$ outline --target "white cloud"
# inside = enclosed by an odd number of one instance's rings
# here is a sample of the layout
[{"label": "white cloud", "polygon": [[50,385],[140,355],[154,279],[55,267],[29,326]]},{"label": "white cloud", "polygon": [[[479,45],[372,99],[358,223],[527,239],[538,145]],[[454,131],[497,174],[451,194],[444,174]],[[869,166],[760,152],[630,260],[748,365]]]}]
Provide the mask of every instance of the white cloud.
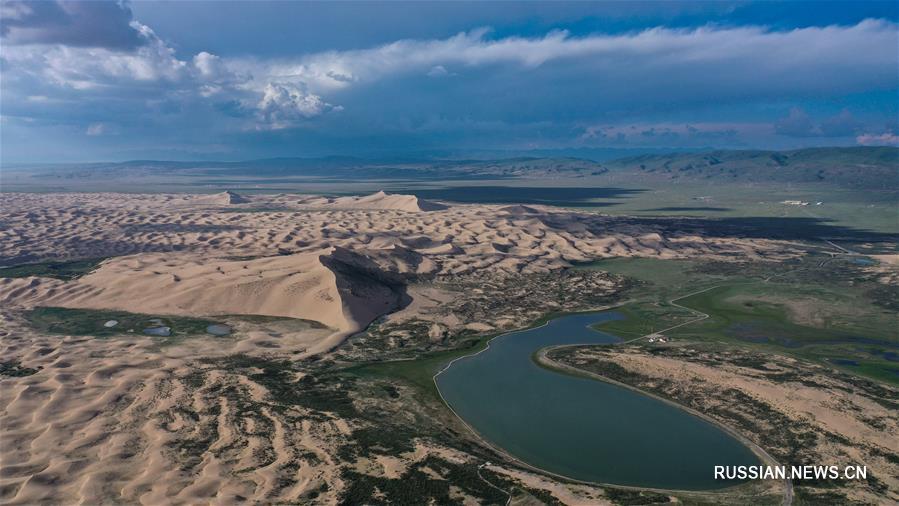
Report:
[{"label": "white cloud", "polygon": [[856,137],[857,144],[868,146],[899,146],[899,135],[897,135],[892,132],[885,132],[881,134],[863,134]]},{"label": "white cloud", "polygon": [[130,52],[90,47],[74,47],[63,45],[17,45],[4,47],[4,56],[13,72],[37,77],[63,88],[86,89],[114,86],[126,86],[138,82],[178,81],[186,77],[187,64],[175,57],[174,50],[158,39],[148,27],[139,24],[139,30],[149,38],[150,42]]},{"label": "white cloud", "polygon": [[226,61],[216,55],[203,51],[193,57],[193,78],[197,83],[200,95],[207,98],[219,94],[240,90],[251,79],[249,75],[244,75],[234,72],[228,68]]},{"label": "white cloud", "polygon": [[447,66],[519,65],[525,72],[553,61],[576,60],[576,65],[609,77],[603,84],[614,85],[614,81],[635,80],[632,84],[645,85],[644,78],[665,79],[669,74],[688,71],[705,72],[710,85],[724,81],[722,85],[799,90],[851,83],[894,82],[897,51],[897,25],[886,21],[868,20],[853,26],[810,27],[785,31],[770,31],[762,27],[677,29],[655,28],[635,33],[574,37],[565,31],[554,31],[537,38],[512,37],[489,39],[487,29],[472,30],[444,39],[398,41],[369,49],[315,53],[282,60],[228,59],[203,51],[194,56],[190,62],[179,60],[170,46],[156,36],[150,28],[134,20],[129,23],[146,43],[132,51],[125,52],[103,48],[31,44],[5,47],[4,55],[12,72],[32,73],[67,88],[86,89],[109,86],[132,86],[136,83],[183,83],[207,97],[225,90],[263,94],[270,82],[289,83],[321,95],[416,71],[432,77],[448,75]]},{"label": "white cloud", "polygon": [[281,129],[293,126],[303,120],[313,118],[331,110],[340,109],[324,101],[320,96],[310,93],[303,87],[288,83],[268,83],[264,89],[262,98],[256,106],[259,120],[258,129]]},{"label": "white cloud", "polygon": [[199,71],[200,75],[206,78],[214,78],[220,76],[226,72],[220,57],[205,51],[203,51],[194,56],[193,61],[194,67]]},{"label": "white cloud", "polygon": [[88,126],[85,133],[89,136],[99,136],[104,134],[106,130],[105,124],[101,123],[93,123]]},{"label": "white cloud", "polygon": [[316,91],[343,89],[355,83],[363,83],[420,69],[436,69],[451,64],[470,66],[515,64],[531,70],[551,61],[578,59],[589,65],[606,68],[616,75],[626,75],[634,69],[656,67],[661,75],[667,69],[712,66],[719,70],[732,70],[742,77],[748,71],[759,80],[777,78],[783,86],[799,87],[815,80],[818,72],[808,75],[808,70],[821,70],[842,80],[869,79],[872,73],[883,79],[895,65],[897,41],[897,25],[886,21],[867,20],[852,26],[809,27],[785,31],[771,31],[763,27],[676,29],[654,28],[635,33],[573,37],[566,31],[554,31],[537,38],[510,37],[489,40],[487,28],[466,32],[444,39],[420,40],[401,40],[374,48],[346,51],[331,51],[303,56],[293,61],[261,62],[262,74],[303,82]]},{"label": "white cloud", "polygon": [[449,73],[444,66],[440,65],[436,65],[429,70],[426,75],[429,77],[443,77],[449,75]]},{"label": "white cloud", "polygon": [[[3,14],[22,20],[15,33],[16,43],[3,45],[3,95],[23,98],[20,102],[36,104],[38,99],[26,100],[27,95],[78,104],[85,95],[100,99],[121,98],[122,109],[172,100],[196,104],[224,104],[244,126],[275,130],[295,126],[352,102],[345,92],[407,75],[437,77],[454,75],[446,69],[477,68],[515,79],[532,79],[535,101],[559,98],[558,86],[577,87],[578,96],[565,95],[566,107],[604,102],[623,109],[650,99],[672,104],[682,101],[715,102],[737,97],[745,103],[759,96],[791,98],[809,92],[834,94],[896,87],[897,24],[871,19],[852,26],[809,27],[779,32],[760,27],[676,29],[658,28],[615,35],[598,34],[576,37],[565,31],[553,31],[541,37],[490,38],[489,29],[474,30],[443,39],[403,40],[365,49],[322,52],[281,59],[227,58],[203,51],[183,60],[148,27],[132,19],[127,8],[101,13],[122,26],[98,39],[80,27],[100,15],[76,3],[60,4],[70,18],[80,20],[77,33],[63,32],[67,24],[37,26],[32,3],[3,3]],[[506,82],[498,78],[479,89],[484,96],[494,92],[498,103],[504,98],[499,87]],[[585,138],[599,136],[599,129],[585,131]],[[692,135],[672,127],[666,134]]]},{"label": "white cloud", "polygon": [[18,1],[6,1],[1,3],[0,4],[0,15],[7,23],[16,22],[20,22],[25,20],[34,13],[33,8],[24,2]]}]

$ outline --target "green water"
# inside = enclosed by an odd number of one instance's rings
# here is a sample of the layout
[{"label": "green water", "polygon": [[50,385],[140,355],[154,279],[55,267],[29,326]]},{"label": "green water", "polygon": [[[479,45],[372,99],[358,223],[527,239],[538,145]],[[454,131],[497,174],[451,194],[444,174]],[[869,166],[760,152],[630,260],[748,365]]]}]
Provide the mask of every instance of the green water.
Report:
[{"label": "green water", "polygon": [[630,390],[595,380],[558,373],[540,367],[532,359],[533,353],[546,346],[572,344],[598,344],[616,342],[617,338],[588,328],[592,323],[621,317],[613,312],[561,316],[542,327],[502,335],[491,341],[489,348],[479,354],[459,359],[437,376],[438,389],[452,409],[484,438],[528,464],[578,480],[646,487],[688,490],[702,490],[726,487],[736,483],[714,480],[714,465],[750,465],[759,463],[757,457],[739,441],[715,426],[676,407]]}]

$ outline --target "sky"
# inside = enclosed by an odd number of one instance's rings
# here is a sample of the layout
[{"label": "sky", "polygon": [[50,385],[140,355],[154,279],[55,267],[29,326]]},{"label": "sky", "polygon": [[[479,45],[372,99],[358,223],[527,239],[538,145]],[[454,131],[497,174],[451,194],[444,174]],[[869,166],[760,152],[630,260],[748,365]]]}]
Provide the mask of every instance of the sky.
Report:
[{"label": "sky", "polygon": [[472,156],[481,153],[575,153],[607,150],[788,149],[815,146],[899,145],[899,2],[417,2],[264,2],[216,1],[142,2],[1,1],[0,6],[0,164],[135,160],[239,160],[274,157],[364,156]]}]

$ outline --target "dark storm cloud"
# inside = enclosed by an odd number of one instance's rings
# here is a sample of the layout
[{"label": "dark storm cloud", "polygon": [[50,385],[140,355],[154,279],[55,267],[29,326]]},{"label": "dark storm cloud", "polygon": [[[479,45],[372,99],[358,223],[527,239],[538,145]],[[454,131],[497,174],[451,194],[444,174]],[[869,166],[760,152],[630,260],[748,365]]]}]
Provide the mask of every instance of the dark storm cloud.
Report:
[{"label": "dark storm cloud", "polygon": [[824,120],[820,126],[820,131],[823,136],[836,137],[852,136],[858,133],[863,127],[862,123],[856,119],[850,111],[843,109],[840,113]]},{"label": "dark storm cloud", "polygon": [[775,129],[778,134],[794,137],[807,137],[817,135],[817,128],[808,114],[800,108],[794,107],[789,112],[788,116],[779,120],[775,124]]},{"label": "dark storm cloud", "polygon": [[[43,156],[42,143],[76,145],[88,137],[96,151],[77,151],[87,158],[134,148],[143,156],[160,146],[159,153],[231,149],[233,157],[465,149],[522,149],[609,146],[695,147],[791,147],[813,143],[892,142],[882,124],[896,112],[899,34],[893,14],[867,19],[847,6],[828,5],[823,20],[838,19],[840,23],[815,23],[816,16],[792,9],[787,25],[752,23],[768,13],[764,6],[747,10],[718,3],[611,4],[527,4],[533,15],[504,14],[494,3],[482,10],[472,4],[388,4],[384,9],[407,17],[380,15],[374,4],[326,4],[213,2],[141,4],[3,2],[2,94],[4,157]],[[437,19],[421,14],[434,11],[450,13]],[[205,12],[213,21],[194,28]],[[140,12],[155,12],[149,21]]]},{"label": "dark storm cloud", "polygon": [[0,34],[6,44],[60,44],[76,47],[100,47],[109,49],[130,50],[146,43],[147,39],[137,26],[132,25],[132,11],[126,2],[89,1],[24,1],[14,0],[2,2],[0,21]]},{"label": "dark storm cloud", "polygon": [[775,131],[779,134],[792,137],[850,137],[860,133],[863,128],[863,124],[855,118],[850,111],[844,109],[837,114],[823,119],[820,123],[816,122],[802,108],[794,107],[785,118],[778,120],[775,124]]}]

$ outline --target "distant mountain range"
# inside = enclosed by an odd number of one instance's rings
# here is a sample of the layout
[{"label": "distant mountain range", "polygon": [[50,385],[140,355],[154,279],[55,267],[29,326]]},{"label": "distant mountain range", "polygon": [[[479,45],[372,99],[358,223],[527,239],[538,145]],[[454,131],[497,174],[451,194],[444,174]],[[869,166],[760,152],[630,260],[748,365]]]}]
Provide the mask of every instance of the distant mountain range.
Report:
[{"label": "distant mountain range", "polygon": [[170,174],[203,176],[208,177],[225,176],[280,177],[303,176],[321,178],[351,180],[386,179],[497,179],[527,177],[554,177],[563,176],[578,177],[603,174],[606,170],[599,162],[574,158],[513,158],[494,160],[373,160],[350,157],[326,157],[322,158],[278,158],[230,162],[194,162],[139,160],[123,162],[47,165],[22,168],[33,172],[39,177],[55,178],[82,177],[114,177]]},{"label": "distant mountain range", "polygon": [[414,180],[455,180],[533,178],[577,178],[606,175],[615,179],[635,182],[649,180],[741,182],[823,183],[852,188],[899,189],[899,147],[842,147],[838,148],[812,148],[789,151],[729,150],[640,155],[600,162],[572,157],[525,157],[490,160],[460,160],[368,159],[348,157],[302,158],[278,158],[232,162],[192,162],[143,160],[103,163],[35,166],[27,168],[37,178],[57,179],[88,178],[121,178],[171,174],[200,176],[210,178],[229,176],[268,178],[283,177],[310,177],[333,180],[409,179]]},{"label": "distant mountain range", "polygon": [[604,167],[615,172],[628,172],[645,177],[668,179],[755,182],[791,182],[796,183],[817,182],[849,187],[899,189],[899,148],[889,147],[849,147],[845,148],[812,148],[789,151],[735,150],[712,151],[697,153],[682,153],[662,155],[645,155],[614,160],[605,163]]}]

